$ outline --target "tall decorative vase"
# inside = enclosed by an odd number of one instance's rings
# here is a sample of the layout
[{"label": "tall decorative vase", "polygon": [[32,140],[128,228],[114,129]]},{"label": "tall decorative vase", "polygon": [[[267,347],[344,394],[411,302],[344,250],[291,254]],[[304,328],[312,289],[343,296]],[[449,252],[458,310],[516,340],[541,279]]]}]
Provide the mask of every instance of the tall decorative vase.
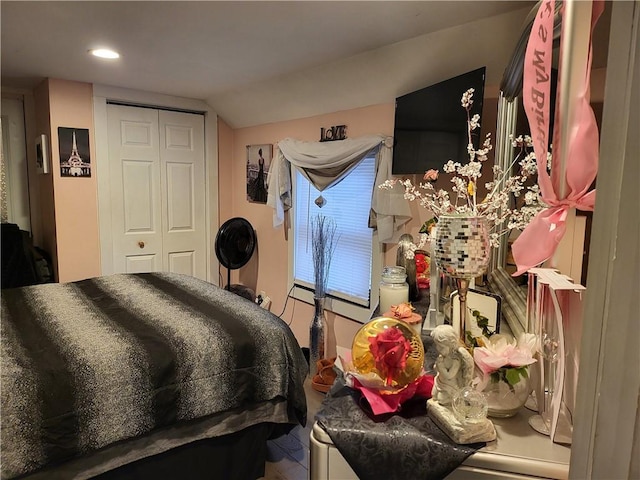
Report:
[{"label": "tall decorative vase", "polygon": [[320,298],[314,298],[314,315],[310,327],[310,339],[309,343],[310,349],[310,363],[309,374],[311,378],[318,373],[317,370],[317,362],[325,357],[325,320],[324,305],[325,297]]},{"label": "tall decorative vase", "polygon": [[439,269],[445,274],[456,279],[458,289],[460,305],[460,317],[458,327],[461,340],[466,344],[466,323],[467,313],[466,298],[470,280],[481,275],[486,271],[490,257],[489,231],[486,218],[475,216],[453,215],[443,215],[439,217],[436,231],[434,257]]},{"label": "tall decorative vase", "polygon": [[535,383],[535,397],[538,414],[529,418],[529,424],[534,430],[550,436],[554,443],[571,444],[573,433],[573,416],[575,412],[577,391],[577,380],[579,371],[580,341],[583,326],[581,320],[584,307],[581,292],[586,287],[574,283],[552,268],[535,268],[529,270],[528,314],[530,331],[536,334],[540,342],[540,350],[538,360],[533,366]]}]

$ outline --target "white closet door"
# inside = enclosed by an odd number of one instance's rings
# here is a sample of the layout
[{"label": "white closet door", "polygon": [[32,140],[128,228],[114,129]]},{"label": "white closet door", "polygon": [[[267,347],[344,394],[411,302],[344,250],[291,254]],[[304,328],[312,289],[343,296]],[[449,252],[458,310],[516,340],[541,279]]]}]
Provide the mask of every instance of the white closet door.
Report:
[{"label": "white closet door", "polygon": [[204,143],[204,120],[202,115],[167,111],[160,111],[159,116],[161,179],[163,229],[163,270],[191,275],[206,280],[205,192]]},{"label": "white closet door", "polygon": [[133,273],[162,271],[162,219],[160,179],[160,165],[158,131],[158,114],[157,110],[109,105],[108,111],[109,161],[110,169],[112,226],[114,261],[114,272],[119,273]]},{"label": "white closet door", "polygon": [[108,125],[114,271],[125,273],[168,271],[187,274],[206,279],[205,193],[204,150],[204,119],[200,115],[124,106],[108,105]]}]

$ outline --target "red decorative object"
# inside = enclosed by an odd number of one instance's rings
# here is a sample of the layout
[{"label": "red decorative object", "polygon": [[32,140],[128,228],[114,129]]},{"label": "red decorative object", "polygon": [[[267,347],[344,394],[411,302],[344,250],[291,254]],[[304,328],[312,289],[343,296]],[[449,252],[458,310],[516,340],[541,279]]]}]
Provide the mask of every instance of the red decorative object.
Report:
[{"label": "red decorative object", "polygon": [[431,392],[433,387],[434,379],[432,375],[425,374],[420,376],[414,381],[409,384],[403,389],[397,393],[381,395],[378,390],[363,386],[357,379],[352,377],[350,380],[351,387],[361,392],[369,404],[373,413],[377,415],[392,413],[399,411],[403,403],[414,398],[422,398],[427,399],[431,398]]},{"label": "red decorative object", "polygon": [[430,277],[429,279],[430,271],[430,259],[426,254],[417,252],[415,253],[416,273],[417,284],[419,289],[426,289],[430,287]]},{"label": "red decorative object", "polygon": [[373,354],[376,368],[384,374],[386,386],[392,385],[393,378],[402,370],[406,367],[406,359],[412,350],[411,344],[399,329],[395,328],[389,328],[375,336],[369,337],[370,349]]},{"label": "red decorative object", "polygon": [[421,398],[430,398],[433,377],[424,374],[424,348],[421,338],[409,324],[402,320],[386,317],[378,317],[363,325],[355,335],[350,354],[339,357],[347,386],[359,390],[368,402],[374,415],[398,411],[403,402],[417,396]]}]

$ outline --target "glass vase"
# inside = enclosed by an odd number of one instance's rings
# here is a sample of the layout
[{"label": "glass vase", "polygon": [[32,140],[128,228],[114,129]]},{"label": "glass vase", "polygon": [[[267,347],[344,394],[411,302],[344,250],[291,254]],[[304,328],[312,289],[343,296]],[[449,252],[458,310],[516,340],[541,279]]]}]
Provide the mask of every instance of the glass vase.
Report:
[{"label": "glass vase", "polygon": [[488,416],[500,418],[512,417],[524,406],[532,390],[531,384],[527,368],[527,377],[521,377],[518,382],[512,385],[503,378],[497,379],[493,376],[483,391],[487,400],[488,408]]},{"label": "glass vase", "polygon": [[435,237],[434,258],[439,269],[445,274],[456,279],[460,308],[460,316],[458,325],[453,326],[458,330],[461,341],[466,344],[466,325],[467,311],[466,300],[470,280],[485,273],[489,263],[490,257],[489,231],[486,218],[475,216],[453,215],[441,215],[438,220]]},{"label": "glass vase", "polygon": [[318,373],[317,367],[318,361],[324,358],[325,354],[325,324],[326,322],[324,310],[324,305],[325,297],[314,298],[314,315],[310,327],[310,340],[309,338],[310,357],[309,374],[311,378]]}]

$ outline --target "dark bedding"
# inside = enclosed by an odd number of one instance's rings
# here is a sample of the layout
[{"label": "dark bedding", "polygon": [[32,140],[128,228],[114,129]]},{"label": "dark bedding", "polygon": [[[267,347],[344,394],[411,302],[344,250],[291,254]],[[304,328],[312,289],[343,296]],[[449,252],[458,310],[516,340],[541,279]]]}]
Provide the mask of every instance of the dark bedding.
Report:
[{"label": "dark bedding", "polygon": [[[114,275],[65,284],[48,284],[2,291],[1,380],[1,478],[10,479],[55,464],[102,450],[108,446],[182,427],[192,428],[194,422],[213,423],[218,427],[207,427],[215,435],[232,433],[248,425],[284,417],[273,415],[275,403],[283,411],[285,422],[305,424],[306,406],[303,386],[307,365],[298,344],[289,328],[282,320],[247,300],[193,277],[167,273]],[[225,417],[226,412],[244,412],[271,412],[265,421],[256,413],[237,421]]]}]

